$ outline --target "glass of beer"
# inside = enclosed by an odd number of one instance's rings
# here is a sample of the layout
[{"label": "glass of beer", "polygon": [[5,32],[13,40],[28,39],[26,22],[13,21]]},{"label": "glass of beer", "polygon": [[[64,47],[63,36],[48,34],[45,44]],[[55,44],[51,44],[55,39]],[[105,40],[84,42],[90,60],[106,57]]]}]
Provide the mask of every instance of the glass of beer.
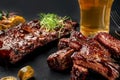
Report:
[{"label": "glass of beer", "polygon": [[83,35],[88,36],[93,36],[98,33],[101,32],[105,32],[109,33],[110,27],[109,28],[110,22],[110,14],[112,5],[114,0],[78,0],[80,9],[80,31]]}]

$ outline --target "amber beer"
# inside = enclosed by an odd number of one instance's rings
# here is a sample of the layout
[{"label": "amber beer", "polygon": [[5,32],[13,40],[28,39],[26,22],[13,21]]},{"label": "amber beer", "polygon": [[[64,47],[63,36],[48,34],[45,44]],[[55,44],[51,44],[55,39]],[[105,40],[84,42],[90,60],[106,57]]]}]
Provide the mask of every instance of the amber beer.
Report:
[{"label": "amber beer", "polygon": [[99,32],[109,32],[110,16],[111,7],[113,2],[113,0],[78,0],[80,8],[80,31],[86,36],[92,36]]}]

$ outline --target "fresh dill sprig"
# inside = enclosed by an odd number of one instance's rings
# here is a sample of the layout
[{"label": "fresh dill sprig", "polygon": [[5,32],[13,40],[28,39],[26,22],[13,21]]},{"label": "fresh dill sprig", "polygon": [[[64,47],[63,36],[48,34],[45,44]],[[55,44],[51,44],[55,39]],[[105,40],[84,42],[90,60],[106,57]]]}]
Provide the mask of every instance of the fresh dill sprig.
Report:
[{"label": "fresh dill sprig", "polygon": [[68,19],[69,17],[64,16],[66,17],[61,17],[55,14],[50,13],[44,14],[46,13],[41,13],[39,14],[40,20],[40,25],[48,31],[55,30],[56,28],[60,28],[64,27],[64,21]]}]

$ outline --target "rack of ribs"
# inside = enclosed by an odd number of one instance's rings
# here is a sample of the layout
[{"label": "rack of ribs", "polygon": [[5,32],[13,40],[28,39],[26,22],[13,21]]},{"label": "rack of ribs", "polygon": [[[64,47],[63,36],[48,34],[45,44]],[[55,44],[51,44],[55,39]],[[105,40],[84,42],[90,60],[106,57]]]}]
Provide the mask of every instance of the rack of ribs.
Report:
[{"label": "rack of ribs", "polygon": [[[40,26],[40,21],[36,20],[32,20],[34,21],[31,21],[27,23],[21,24],[19,25],[4,31],[4,32],[0,34],[0,58],[5,60],[13,64],[19,61],[25,56],[30,53],[35,49],[38,47],[44,46],[46,44],[50,42],[60,38],[67,35],[73,30],[74,30],[75,26],[76,26],[76,22],[74,22],[70,20],[65,21],[65,26],[60,30],[59,28],[53,31],[48,31]],[[61,31],[63,32],[60,32]]]},{"label": "rack of ribs", "polygon": [[[70,62],[68,60],[64,60],[64,58],[63,57],[67,57],[73,61],[74,62],[69,63],[65,69],[64,67],[64,70],[68,68],[69,67],[71,67],[68,65],[73,65],[71,73],[71,80],[86,80],[87,74],[88,76],[89,70],[90,70],[94,71],[98,73],[104,77],[109,80],[117,80],[115,79],[119,78],[120,72],[120,68],[119,64],[117,64],[115,60],[110,56],[114,55],[108,50],[112,48],[109,48],[109,49],[104,46],[97,40],[99,38],[97,38],[98,36],[95,36],[94,38],[87,38],[83,36],[80,32],[75,31],[74,30],[71,34],[70,38],[65,39],[65,38],[60,40],[59,45],[58,43],[58,47],[63,48],[59,50],[58,51],[58,52],[55,53],[57,53],[60,55],[64,55],[61,53],[58,53],[59,52],[60,52],[60,50],[64,50],[64,46],[66,50],[66,46],[67,47],[74,50],[71,55],[71,56],[62,56],[62,60],[62,61],[66,62]],[[110,37],[111,37],[110,34],[106,33],[103,33],[108,35],[105,36],[107,37],[109,36],[111,43],[112,45],[112,42],[114,39],[115,38],[111,39]],[[61,62],[59,58],[59,57],[56,56],[57,60],[54,59],[54,62],[57,62],[58,59],[60,63]],[[55,57],[51,57],[51,59],[50,60],[48,56],[48,63],[49,65],[49,61],[53,59]],[[50,68],[54,66],[56,66],[56,64],[52,64],[49,66],[51,66]],[[99,35],[99,37],[102,33],[97,34]],[[66,44],[62,46],[61,44]],[[69,53],[65,53],[63,54],[67,54]],[[57,68],[53,68],[54,70]],[[63,64],[64,65],[59,65],[61,66],[65,65]],[[55,54],[50,54],[53,55]],[[59,70],[61,70],[60,68]]]},{"label": "rack of ribs", "polygon": [[114,63],[113,59],[111,58],[111,54],[109,53],[107,49],[106,49],[102,46],[96,41],[93,39],[88,40],[85,44],[82,44],[82,49],[81,47],[80,51],[76,52],[72,55],[73,63],[74,64],[85,67],[85,68],[92,69],[92,70],[97,72],[109,80],[115,80],[119,77],[119,73],[120,67],[119,65]]},{"label": "rack of ribs", "polygon": [[[58,42],[58,46],[59,50],[56,52],[52,54],[47,58],[47,62],[50,68],[54,70],[61,71],[63,71],[72,67],[72,61],[71,56],[75,51],[77,49],[73,49],[77,46],[78,46],[80,45],[74,42],[77,40],[80,42],[84,41],[86,39],[81,33],[74,31],[71,33],[71,34],[70,38],[64,38],[60,39],[59,44]],[[74,47],[71,46],[74,45]]]}]

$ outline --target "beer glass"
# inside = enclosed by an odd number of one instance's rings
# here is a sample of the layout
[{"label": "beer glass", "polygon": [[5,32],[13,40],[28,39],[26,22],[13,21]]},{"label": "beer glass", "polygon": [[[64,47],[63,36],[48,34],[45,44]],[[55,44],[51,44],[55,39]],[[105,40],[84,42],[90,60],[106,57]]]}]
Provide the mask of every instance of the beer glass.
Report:
[{"label": "beer glass", "polygon": [[78,0],[80,9],[80,31],[83,35],[88,36],[93,36],[99,32],[105,32],[109,33],[109,28],[110,30],[109,26],[110,22],[110,13],[112,5],[114,0]]}]

